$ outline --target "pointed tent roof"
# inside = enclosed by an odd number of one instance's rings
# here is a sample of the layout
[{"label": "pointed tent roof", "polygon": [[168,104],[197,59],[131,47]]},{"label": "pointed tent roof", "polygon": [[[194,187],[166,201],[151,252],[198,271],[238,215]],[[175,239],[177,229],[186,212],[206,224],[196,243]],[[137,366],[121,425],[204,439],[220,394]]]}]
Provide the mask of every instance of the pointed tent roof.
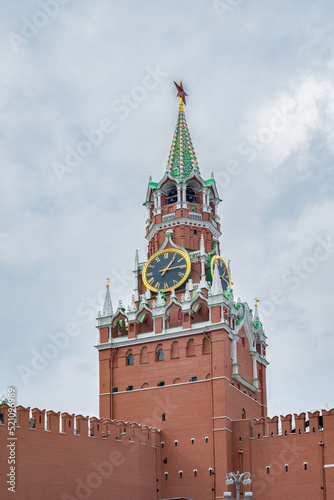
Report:
[{"label": "pointed tent roof", "polygon": [[182,99],[180,102],[179,111],[177,122],[167,163],[166,170],[170,175],[181,179],[189,176],[194,172],[200,173],[195,151],[191,139],[184,112]]},{"label": "pointed tent roof", "polygon": [[112,304],[111,299],[109,288],[109,279],[106,286],[106,293],[105,298],[102,315],[103,317],[112,316],[113,314]]}]

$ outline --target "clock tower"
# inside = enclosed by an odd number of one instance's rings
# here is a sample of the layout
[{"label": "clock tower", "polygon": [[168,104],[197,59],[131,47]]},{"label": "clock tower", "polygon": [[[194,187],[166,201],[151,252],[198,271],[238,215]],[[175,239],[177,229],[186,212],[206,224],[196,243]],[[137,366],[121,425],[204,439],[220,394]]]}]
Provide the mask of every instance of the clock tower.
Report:
[{"label": "clock tower", "polygon": [[157,498],[164,499],[184,496],[195,500],[222,498],[227,472],[248,470],[251,466],[248,444],[243,447],[236,434],[240,428],[250,426],[251,419],[266,416],[266,337],[255,305],[253,312],[246,303],[234,298],[229,268],[221,257],[219,239],[221,235],[220,218],[218,214],[219,196],[213,173],[207,181],[202,178],[186,121],[184,110],[186,96],[181,82],[177,87],[180,102],[177,122],[164,175],[159,182],[154,182],[150,176],[145,203],[147,211],[146,236],[148,242],[147,259],[141,264],[136,250],[134,274],[135,284],[131,302],[126,309],[120,300],[117,310],[113,311],[108,283],[103,311],[98,316],[99,339],[96,346],[99,352],[100,380],[100,417],[141,423],[144,432],[146,425],[161,429],[161,443],[156,456],[162,471],[157,480]]}]

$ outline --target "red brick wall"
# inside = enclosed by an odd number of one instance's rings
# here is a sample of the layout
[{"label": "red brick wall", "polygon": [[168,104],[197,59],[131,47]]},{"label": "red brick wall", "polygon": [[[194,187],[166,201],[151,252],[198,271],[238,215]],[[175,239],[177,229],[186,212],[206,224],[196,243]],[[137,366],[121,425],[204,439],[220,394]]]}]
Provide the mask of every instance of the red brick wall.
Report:
[{"label": "red brick wall", "polygon": [[[98,419],[81,419],[80,435],[74,433],[73,424],[68,428],[69,419],[74,422],[74,417],[63,414],[66,433],[59,433],[59,415],[51,413],[54,427],[51,431],[44,431],[44,419],[40,425],[38,415],[45,415],[35,409],[36,429],[29,429],[29,412],[19,406],[18,411],[18,426],[15,432],[15,462],[16,482],[15,495],[7,490],[6,476],[9,472],[8,457],[9,453],[8,442],[7,417],[5,413],[4,424],[0,426],[0,498],[4,500],[14,498],[18,500],[51,500],[98,499],[109,498],[112,491],[112,498],[118,499],[155,500],[161,479],[160,463],[161,459],[159,434],[155,431],[133,424],[103,422]],[[88,437],[88,424],[94,436]]]}]

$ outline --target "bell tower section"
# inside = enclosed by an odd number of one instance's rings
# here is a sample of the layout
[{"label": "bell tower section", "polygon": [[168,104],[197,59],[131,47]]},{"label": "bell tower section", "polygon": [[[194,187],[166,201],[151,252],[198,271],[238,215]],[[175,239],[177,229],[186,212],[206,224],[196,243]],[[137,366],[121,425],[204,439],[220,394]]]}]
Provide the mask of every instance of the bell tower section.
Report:
[{"label": "bell tower section", "polygon": [[210,179],[206,181],[202,179],[192,142],[186,121],[182,99],[181,98],[178,117],[164,176],[159,182],[153,182],[150,176],[145,203],[147,209],[146,232],[146,237],[148,241],[148,258],[160,248],[164,240],[167,229],[173,229],[173,242],[189,251],[195,251],[200,249],[200,240],[203,233],[205,250],[209,252],[215,244],[219,245],[218,241],[221,235],[220,228],[220,219],[218,215],[218,205],[220,201],[213,173]]}]

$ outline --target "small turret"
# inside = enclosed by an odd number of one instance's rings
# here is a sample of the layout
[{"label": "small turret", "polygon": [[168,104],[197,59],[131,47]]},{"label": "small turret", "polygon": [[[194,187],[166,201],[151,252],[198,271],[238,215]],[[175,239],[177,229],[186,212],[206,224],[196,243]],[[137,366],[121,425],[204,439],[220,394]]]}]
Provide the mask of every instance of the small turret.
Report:
[{"label": "small turret", "polygon": [[106,292],[104,304],[102,314],[103,317],[112,316],[113,314],[112,304],[111,299],[109,287],[110,280],[108,277],[106,287]]}]

